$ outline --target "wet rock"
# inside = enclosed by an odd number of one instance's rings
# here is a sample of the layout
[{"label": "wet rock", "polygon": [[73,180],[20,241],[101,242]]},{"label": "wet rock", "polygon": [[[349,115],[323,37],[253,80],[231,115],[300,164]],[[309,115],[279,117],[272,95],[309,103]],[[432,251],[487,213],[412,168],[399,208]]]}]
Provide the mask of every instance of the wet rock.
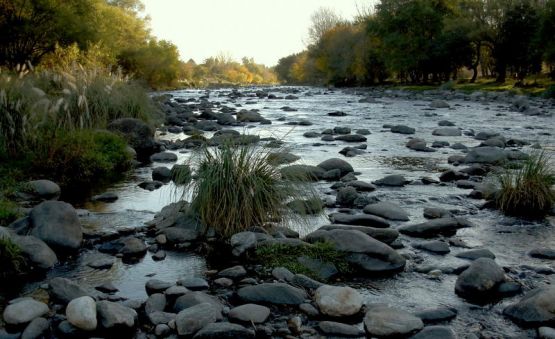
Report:
[{"label": "wet rock", "polygon": [[136,324],[138,317],[137,312],[130,308],[114,302],[106,301],[100,301],[96,303],[97,309],[98,320],[104,329],[118,331],[126,331],[132,329]]},{"label": "wet rock", "polygon": [[278,280],[281,281],[287,282],[291,282],[295,275],[286,268],[282,267],[277,267],[272,270],[272,276]]},{"label": "wet rock", "polygon": [[159,152],[161,153],[156,153],[150,156],[150,160],[153,162],[163,162],[161,163],[173,162],[177,161],[177,156],[175,153],[167,152]]},{"label": "wet rock", "polygon": [[477,147],[470,150],[467,154],[464,160],[465,163],[475,163],[496,164],[504,162],[508,159],[506,154],[503,149],[495,147]]},{"label": "wet rock", "polygon": [[5,323],[11,325],[21,325],[26,324],[39,317],[49,312],[49,309],[47,305],[41,302],[35,300],[31,298],[24,298],[16,302],[8,305],[4,310],[3,314],[3,318]]},{"label": "wet rock", "polygon": [[230,244],[232,248],[232,252],[234,256],[240,256],[248,250],[252,248],[256,245],[257,241],[256,235],[254,232],[250,232],[242,232],[234,234],[230,239]]},{"label": "wet rock", "polygon": [[317,214],[321,212],[323,208],[323,204],[321,199],[317,198],[312,198],[314,199],[309,199],[305,200],[297,199],[291,201],[287,203],[287,206],[296,213],[302,215],[313,215]]},{"label": "wet rock", "polygon": [[368,306],[368,310],[364,318],[364,324],[366,331],[369,336],[384,337],[397,337],[406,336],[423,329],[423,323],[420,319],[405,311],[380,304],[372,304]]},{"label": "wet rock", "polygon": [[456,125],[452,122],[447,120],[442,120],[438,122],[438,126],[447,127],[452,127]]},{"label": "wet rock", "polygon": [[20,249],[23,255],[29,260],[31,264],[40,269],[46,270],[52,268],[58,261],[56,254],[52,250],[47,244],[40,239],[36,237],[32,236],[25,236],[11,235],[10,238]]},{"label": "wet rock", "polygon": [[178,313],[183,310],[191,307],[198,304],[207,303],[211,304],[214,308],[221,312],[223,310],[223,306],[217,297],[208,294],[200,291],[192,291],[194,292],[189,292],[177,298],[174,304],[174,311]]},{"label": "wet rock", "polygon": [[317,326],[318,330],[322,333],[329,336],[350,337],[360,337],[364,336],[364,331],[355,326],[336,322],[328,321],[320,321]]},{"label": "wet rock", "polygon": [[374,181],[373,183],[379,186],[391,186],[398,187],[403,186],[410,182],[406,180],[404,176],[400,175],[389,175],[381,179]]},{"label": "wet rock", "polygon": [[555,339],[555,328],[547,327],[541,327],[539,328],[538,329],[538,338],[541,339]]},{"label": "wet rock", "polygon": [[291,284],[305,289],[306,290],[314,290],[320,287],[325,284],[320,282],[306,276],[307,275],[299,274],[295,274],[290,282],[291,282]]},{"label": "wet rock", "polygon": [[137,156],[140,161],[148,159],[148,156],[157,151],[160,148],[154,139],[154,129],[153,129],[145,123],[140,120],[132,118],[123,118],[112,121],[108,126],[108,130],[115,132],[122,135],[130,146],[137,152]]},{"label": "wet rock", "polygon": [[[48,320],[44,318],[40,317],[30,322],[21,335],[21,339],[33,339],[47,337],[46,335],[50,328],[50,324]],[[5,339],[9,338],[5,337],[0,333],[0,338]]]},{"label": "wet rock", "polygon": [[495,137],[500,136],[500,134],[496,132],[490,131],[481,131],[477,133],[474,138],[477,140],[486,140]]},{"label": "wet rock", "polygon": [[352,316],[360,311],[363,303],[362,296],[355,290],[353,288],[336,286],[325,285],[318,288],[315,293],[314,300],[318,306],[321,313],[329,316],[336,317]]},{"label": "wet rock", "polygon": [[460,172],[453,170],[448,170],[442,173],[441,173],[439,178],[441,182],[450,182],[458,180],[466,179],[470,176],[468,174]]},{"label": "wet rock", "polygon": [[193,291],[198,291],[205,290],[209,288],[209,284],[208,283],[205,279],[199,278],[188,278],[180,280],[177,283],[182,286]]},{"label": "wet rock", "polygon": [[337,158],[332,158],[324,161],[317,165],[317,167],[318,167],[325,171],[335,170],[336,169],[340,171],[340,175],[343,176],[354,171],[353,167],[347,162],[344,160]]},{"label": "wet rock", "polygon": [[236,117],[237,121],[242,122],[260,122],[264,120],[264,118],[258,112],[254,111],[247,111],[243,110],[239,112],[238,112]]},{"label": "wet rock", "polygon": [[282,168],[280,171],[283,178],[288,180],[305,181],[316,181],[321,180],[325,172],[322,168],[316,166],[302,165],[292,165]]},{"label": "wet rock", "polygon": [[167,302],[165,294],[159,293],[155,293],[150,295],[145,304],[145,314],[149,314],[156,311],[163,312],[166,306],[166,302]]},{"label": "wet rock", "polygon": [[157,293],[162,293],[173,285],[173,284],[168,282],[156,279],[151,279],[147,281],[145,285],[145,289],[148,295],[154,294]]},{"label": "wet rock", "polygon": [[431,102],[430,105],[431,108],[439,108],[437,109],[444,108],[450,108],[450,106],[446,101],[442,100],[435,100]]},{"label": "wet rock", "polygon": [[413,244],[413,247],[419,249],[425,250],[433,253],[440,254],[446,254],[450,252],[450,250],[449,246],[446,242],[442,241],[427,241],[429,242],[425,242],[417,243]]},{"label": "wet rock", "polygon": [[158,324],[160,325],[156,325],[155,330],[154,332],[157,337],[166,337],[170,334],[171,330],[171,329],[168,325],[162,324]]},{"label": "wet rock", "polygon": [[433,219],[429,221],[423,223],[411,225],[403,226],[397,229],[400,233],[416,237],[434,237],[440,235],[454,235],[459,228],[467,227],[465,225],[460,223],[457,218],[447,217],[449,218],[445,218]]},{"label": "wet rock", "polygon": [[390,129],[392,133],[405,134],[415,134],[415,129],[404,125],[395,125],[390,128]]},{"label": "wet rock", "polygon": [[336,204],[340,206],[349,207],[350,207],[354,206],[355,200],[360,196],[356,189],[352,187],[347,186],[347,187],[340,188],[337,192],[336,199]]},{"label": "wet rock", "polygon": [[458,295],[467,299],[476,301],[491,300],[495,295],[496,289],[501,283],[505,281],[505,275],[503,269],[496,264],[494,260],[487,258],[479,258],[474,261],[467,270],[461,273],[457,279],[455,287],[455,291]]},{"label": "wet rock", "polygon": [[58,277],[52,279],[48,282],[49,286],[49,293],[52,298],[64,304],[68,303],[74,299],[88,295],[87,291],[73,281],[65,278]]},{"label": "wet rock", "polygon": [[245,301],[255,303],[260,302],[265,303],[278,304],[297,305],[303,303],[307,298],[307,294],[302,290],[283,283],[264,283],[259,285],[242,287],[237,292],[240,298]]},{"label": "wet rock", "polygon": [[97,201],[109,203],[116,201],[119,198],[118,195],[112,192],[106,192],[99,195],[96,195],[91,198],[92,201]]},{"label": "wet rock", "polygon": [[114,293],[118,291],[119,291],[111,282],[107,282],[95,287],[95,289],[101,292],[108,293]]},{"label": "wet rock", "polygon": [[355,214],[337,213],[333,213],[330,217],[333,222],[337,224],[354,225],[367,226],[381,228],[385,228],[389,227],[389,222],[377,216],[364,214]]},{"label": "wet rock", "polygon": [[365,153],[364,151],[358,148],[354,147],[346,147],[338,152],[346,157],[353,157],[357,155],[360,155]]},{"label": "wet rock", "polygon": [[162,167],[157,167],[153,168],[152,173],[152,179],[155,181],[165,182],[169,182],[170,181],[172,176],[171,174],[171,170],[167,167],[161,166]]},{"label": "wet rock", "polygon": [[527,293],[520,301],[505,308],[503,313],[514,321],[525,326],[551,326],[555,321],[555,314],[553,311],[555,308],[555,287],[549,286],[537,288]]},{"label": "wet rock", "polygon": [[137,185],[141,188],[149,191],[153,191],[163,186],[163,182],[159,181],[144,181]]},{"label": "wet rock", "polygon": [[529,256],[535,258],[544,259],[555,260],[555,249],[547,248],[536,248],[538,249],[534,249],[529,252]]},{"label": "wet rock", "polygon": [[218,276],[223,277],[234,279],[239,279],[243,277],[247,274],[247,272],[243,266],[239,265],[232,267],[223,270],[218,273]]},{"label": "wet rock", "polygon": [[242,338],[246,339],[255,338],[255,334],[253,330],[248,329],[240,325],[231,323],[223,322],[218,323],[213,323],[206,326],[199,331],[192,339],[229,339]]},{"label": "wet rock", "polygon": [[434,219],[450,217],[451,213],[447,210],[442,208],[434,207],[428,207],[424,208],[423,216],[428,219]]},{"label": "wet rock", "polygon": [[413,138],[408,141],[405,146],[410,149],[417,151],[424,152],[433,152],[436,151],[426,146],[427,144],[425,140],[423,139],[417,138]]},{"label": "wet rock", "polygon": [[459,312],[455,308],[445,307],[441,307],[437,308],[424,310],[414,314],[419,318],[426,324],[428,324],[448,321],[455,318]]},{"label": "wet rock", "polygon": [[29,195],[28,200],[38,201],[43,200],[57,200],[61,194],[61,190],[59,186],[55,183],[49,180],[32,180],[34,181],[29,181],[26,185],[27,190],[23,193],[26,195]]},{"label": "wet rock", "polygon": [[151,323],[151,324],[155,325],[164,324],[168,324],[173,321],[175,321],[176,315],[175,313],[162,312],[158,311],[155,311],[148,314],[147,315],[148,318]]},{"label": "wet rock", "polygon": [[370,183],[363,181],[357,180],[353,180],[355,181],[348,181],[347,186],[353,187],[359,192],[371,192],[376,190],[377,188],[376,186]]},{"label": "wet rock", "polygon": [[266,322],[270,314],[270,309],[264,306],[253,304],[245,304],[234,308],[229,311],[228,317],[232,320],[249,323],[250,324],[251,322],[257,324]]},{"label": "wet rock", "polygon": [[413,339],[456,339],[458,338],[454,331],[450,327],[446,326],[428,326],[418,333],[410,338]]},{"label": "wet rock", "polygon": [[369,135],[372,133],[367,129],[358,129],[354,132],[357,134],[362,135]]},{"label": "wet rock", "polygon": [[334,134],[347,135],[351,133],[351,129],[347,127],[340,127],[338,126],[333,128],[333,132]]},{"label": "wet rock", "polygon": [[333,111],[335,112],[331,112],[327,113],[328,116],[341,117],[348,115],[344,112],[340,111]]},{"label": "wet rock", "polygon": [[319,279],[323,280],[327,280],[339,273],[338,269],[336,267],[333,263],[328,262],[324,262],[320,260],[305,256],[297,257],[297,261],[303,266],[310,271]]},{"label": "wet rock", "polygon": [[300,157],[291,153],[287,152],[272,152],[274,153],[269,153],[267,157],[268,162],[274,165],[280,165],[285,164],[292,163],[300,159]]},{"label": "wet rock", "polygon": [[336,140],[348,142],[363,142],[367,141],[367,138],[365,136],[357,134],[348,134],[346,135],[341,135],[334,138],[334,140]]},{"label": "wet rock", "polygon": [[495,259],[496,257],[490,250],[486,249],[474,249],[472,250],[464,251],[457,254],[456,253],[456,257],[462,258],[464,259],[475,260],[480,258],[484,258]]},{"label": "wet rock", "polygon": [[83,235],[80,223],[76,211],[71,205],[64,202],[54,201],[47,201],[40,204],[31,210],[29,217],[32,229],[30,234],[42,240],[52,248],[67,251],[72,251],[78,249],[81,245]]},{"label": "wet rock", "polygon": [[126,257],[139,257],[145,254],[147,250],[147,247],[144,241],[132,236],[125,238],[121,240],[121,244],[124,246],[120,249],[119,253]]},{"label": "wet rock", "polygon": [[432,133],[432,135],[437,136],[461,136],[462,134],[460,129],[451,127],[443,127],[445,128],[441,128],[435,129]]},{"label": "wet rock", "polygon": [[97,326],[97,313],[95,300],[88,296],[84,296],[71,300],[67,306],[66,311],[66,316],[68,321],[74,326],[82,330],[89,331],[95,330]]},{"label": "wet rock", "polygon": [[378,228],[366,226],[346,225],[330,224],[332,225],[325,225],[318,228],[318,230],[322,230],[327,231],[337,229],[352,230],[356,230],[366,234],[375,239],[387,244],[391,244],[393,242],[398,238],[399,234],[397,230],[389,228]]},{"label": "wet rock", "polygon": [[190,307],[178,313],[175,320],[177,329],[177,333],[181,336],[193,335],[199,330],[210,324],[222,319],[221,311],[209,303],[202,303]]},{"label": "wet rock", "polygon": [[167,255],[165,251],[163,250],[158,250],[153,256],[152,254],[152,259],[155,261],[160,261],[165,259]]},{"label": "wet rock", "polygon": [[407,212],[402,209],[398,204],[391,202],[381,201],[376,203],[368,205],[364,207],[364,213],[370,214],[385,218],[390,220],[403,221],[408,221],[409,219]]}]

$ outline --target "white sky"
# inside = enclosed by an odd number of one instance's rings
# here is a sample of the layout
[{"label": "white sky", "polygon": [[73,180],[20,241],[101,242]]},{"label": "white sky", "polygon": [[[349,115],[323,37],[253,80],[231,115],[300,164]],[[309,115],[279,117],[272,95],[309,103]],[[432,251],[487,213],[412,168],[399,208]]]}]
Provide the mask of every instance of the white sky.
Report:
[{"label": "white sky", "polygon": [[145,7],[145,13],[151,17],[152,33],[160,39],[169,40],[178,46],[181,58],[185,61],[191,58],[200,64],[205,59],[223,52],[238,60],[245,56],[254,58],[256,62],[271,66],[275,65],[280,58],[303,50],[312,13],[320,7],[329,7],[346,19],[352,19],[357,13],[357,7],[366,6],[374,0],[143,0]]}]

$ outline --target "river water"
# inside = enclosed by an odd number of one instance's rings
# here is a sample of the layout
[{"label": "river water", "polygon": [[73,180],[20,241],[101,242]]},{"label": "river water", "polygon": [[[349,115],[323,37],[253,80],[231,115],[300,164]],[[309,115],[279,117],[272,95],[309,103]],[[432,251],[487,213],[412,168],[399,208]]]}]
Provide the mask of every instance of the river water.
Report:
[{"label": "river water", "polygon": [[[381,188],[370,194],[380,199],[397,202],[409,213],[411,223],[423,222],[423,207],[434,206],[456,211],[474,223],[475,227],[459,230],[457,237],[471,246],[488,248],[496,255],[498,264],[517,272],[511,275],[529,289],[552,281],[552,275],[539,274],[521,267],[525,265],[554,267],[552,262],[527,257],[527,252],[533,248],[544,247],[555,248],[555,232],[553,222],[530,222],[504,216],[495,211],[479,209],[484,202],[465,198],[469,191],[450,186],[418,184],[423,176],[437,177],[441,171],[452,167],[447,162],[448,156],[462,153],[447,147],[432,153],[415,152],[405,147],[407,136],[390,132],[383,124],[403,124],[416,128],[416,136],[429,141],[460,142],[470,147],[479,145],[479,141],[465,135],[458,137],[437,137],[431,135],[439,120],[449,120],[465,131],[496,131],[508,138],[522,139],[554,150],[555,117],[527,116],[511,111],[508,101],[449,99],[450,108],[430,110],[430,99],[426,94],[376,95],[372,103],[358,101],[369,92],[363,89],[342,91],[303,87],[299,88],[270,88],[266,90],[279,96],[294,91],[298,99],[259,99],[254,96],[255,89],[240,90],[247,96],[234,99],[229,98],[230,89],[210,90],[208,100],[239,109],[259,109],[262,116],[272,121],[271,125],[254,124],[233,129],[250,134],[281,139],[291,152],[301,157],[298,163],[315,165],[328,158],[343,157],[337,152],[349,144],[340,141],[328,142],[303,137],[304,132],[322,130],[338,126],[369,130],[366,153],[346,159],[358,173],[359,180],[374,181],[388,174],[402,174],[414,183],[402,188]],[[502,316],[502,308],[517,299],[510,298],[495,304],[483,306],[470,305],[454,294],[456,275],[430,276],[413,271],[414,266],[426,264],[455,267],[468,262],[453,255],[466,249],[454,247],[449,255],[438,256],[413,249],[410,244],[414,239],[400,236],[406,247],[398,251],[416,259],[408,261],[407,270],[393,277],[357,280],[351,283],[362,292],[368,302],[387,303],[412,312],[444,305],[459,309],[459,316],[450,324],[461,337],[466,333],[483,329],[495,337],[528,337],[534,333],[520,328]],[[126,298],[145,299],[144,283],[152,277],[172,282],[187,277],[202,276],[208,266],[198,254],[170,252],[164,261],[154,262],[148,253],[139,263],[127,264],[119,261],[109,270],[93,270],[85,265],[96,253],[86,251],[77,260],[64,264],[48,273],[47,279],[56,276],[70,277],[92,287],[110,280],[120,291],[118,295]],[[142,226],[166,205],[181,198],[181,192],[170,183],[152,192],[141,189],[136,184],[151,179],[152,167],[174,165],[155,163],[136,170],[124,180],[107,190],[118,194],[119,199],[113,203],[88,203],[82,206],[91,212],[81,220],[88,232],[113,232],[117,230]],[[208,94],[204,89],[169,92],[176,98],[195,99]],[[321,218],[312,220],[298,229],[301,234],[306,234],[329,222]],[[324,196],[333,194],[329,183],[319,183],[314,185]],[[167,134],[159,137],[167,139],[185,139],[185,134]],[[287,123],[302,120],[310,121],[312,126],[294,126]],[[23,292],[29,293],[42,283],[27,284]],[[333,111],[344,111],[348,116],[333,117],[326,114]],[[191,155],[187,152],[178,154],[180,163]],[[282,106],[294,107],[297,112],[283,112]],[[393,228],[407,223],[393,222]],[[552,106],[543,109],[554,111]]]}]

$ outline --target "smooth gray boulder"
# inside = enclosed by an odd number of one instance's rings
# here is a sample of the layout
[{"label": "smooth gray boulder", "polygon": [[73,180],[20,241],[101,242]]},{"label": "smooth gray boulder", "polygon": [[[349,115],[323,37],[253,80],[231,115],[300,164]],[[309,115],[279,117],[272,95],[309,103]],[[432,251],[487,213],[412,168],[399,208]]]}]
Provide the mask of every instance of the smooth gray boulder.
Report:
[{"label": "smooth gray boulder", "polygon": [[3,314],[3,318],[6,324],[11,325],[21,325],[26,324],[30,322],[34,319],[40,317],[49,312],[48,306],[44,303],[35,300],[31,298],[23,298],[17,302],[8,305],[4,310]]},{"label": "smooth gray boulder", "polygon": [[83,238],[83,234],[78,216],[75,210],[71,205],[64,202],[56,201],[45,201],[32,209],[29,216],[29,220],[32,228],[31,235],[32,235],[42,240],[52,248],[56,250],[73,251],[80,248]]},{"label": "smooth gray boulder", "polygon": [[342,317],[355,315],[361,310],[363,303],[362,296],[354,289],[350,287],[333,286],[329,285],[323,285],[317,289],[314,296],[314,300],[322,314],[333,317]]},{"label": "smooth gray boulder", "polygon": [[481,258],[486,258],[495,259],[496,257],[494,253],[487,249],[471,249],[473,250],[469,250],[458,253],[454,256],[465,259],[474,260]]},{"label": "smooth gray boulder", "polygon": [[404,176],[400,175],[389,175],[385,177],[380,179],[373,182],[373,184],[380,186],[387,186],[400,187],[405,185],[411,181],[406,180]]},{"label": "smooth gray boulder", "polygon": [[397,229],[400,233],[416,237],[420,237],[424,238],[431,237],[435,237],[441,235],[447,235],[447,236],[455,234],[457,230],[467,226],[464,224],[460,223],[458,219],[451,217],[443,218],[434,219],[418,224],[403,226]]},{"label": "smooth gray boulder", "polygon": [[344,160],[337,158],[332,158],[324,161],[316,166],[320,168],[327,172],[328,171],[337,169],[340,171],[340,175],[343,176],[354,171],[353,167],[347,162]]},{"label": "smooth gray boulder", "polygon": [[117,303],[103,300],[96,303],[97,307],[97,311],[98,321],[104,329],[111,330],[121,330],[126,331],[134,328],[138,319],[138,316],[136,311],[130,308]]},{"label": "smooth gray boulder", "polygon": [[284,179],[295,181],[318,181],[322,179],[325,172],[322,168],[316,166],[304,165],[289,165],[291,166],[284,167],[280,169],[281,174]]},{"label": "smooth gray boulder", "polygon": [[446,254],[450,252],[450,249],[449,244],[443,241],[435,240],[437,241],[430,241],[418,243],[413,244],[413,247],[419,249],[423,250],[437,254]]},{"label": "smooth gray boulder", "polygon": [[88,295],[89,293],[75,282],[69,279],[60,277],[57,277],[52,279],[48,282],[49,286],[49,290],[48,290],[50,297],[64,304],[68,303],[74,299]]},{"label": "smooth gray boulder", "polygon": [[144,308],[145,312],[147,315],[153,312],[163,312],[166,306],[167,301],[166,296],[165,294],[159,293],[154,293],[149,296],[145,304]]},{"label": "smooth gray boulder", "polygon": [[392,133],[405,134],[415,134],[415,129],[404,125],[395,125],[391,127],[390,130]]},{"label": "smooth gray boulder", "polygon": [[383,201],[379,201],[379,202],[367,205],[363,209],[364,213],[375,215],[386,219],[398,221],[409,221],[408,213],[401,208],[398,204],[391,202]]},{"label": "smooth gray boulder", "polygon": [[186,336],[195,334],[199,330],[211,323],[215,323],[217,321],[222,319],[221,311],[209,303],[202,303],[190,307],[179,312],[176,317],[175,321],[177,329],[177,333],[181,336]]},{"label": "smooth gray boulder", "polygon": [[36,200],[57,200],[61,194],[61,190],[59,186],[55,183],[49,180],[34,180],[30,181],[26,184],[29,189],[24,193],[31,195],[31,199]]},{"label": "smooth gray boulder", "polygon": [[390,226],[389,222],[377,216],[364,214],[357,214],[337,213],[333,213],[329,218],[336,224],[354,225],[365,226],[380,228],[387,228]]},{"label": "smooth gray boulder", "polygon": [[164,166],[159,166],[161,167],[157,167],[153,168],[152,173],[152,181],[168,182],[171,180],[172,174],[172,170]]},{"label": "smooth gray boulder", "polygon": [[[42,338],[46,334],[50,327],[50,322],[46,319],[42,317],[38,317],[40,318],[36,318],[29,323],[21,335],[21,339],[31,339]],[[4,339],[8,339],[8,337],[4,337],[0,332],[0,338]]]},{"label": "smooth gray boulder", "polygon": [[82,330],[89,331],[95,330],[97,327],[97,317],[96,302],[91,297],[87,296],[83,296],[70,301],[66,308],[66,316],[69,323],[78,328]]},{"label": "smooth gray boulder", "polygon": [[555,326],[555,286],[545,286],[533,290],[524,295],[519,301],[505,308],[503,313],[514,321],[527,327],[534,326]]},{"label": "smooth gray boulder", "polygon": [[54,251],[44,242],[40,239],[34,236],[22,236],[12,235],[11,240],[20,248],[22,253],[28,258],[31,264],[40,269],[46,270],[52,268],[58,261],[57,257]]},{"label": "smooth gray boulder", "polygon": [[140,161],[146,160],[150,155],[158,150],[159,146],[154,139],[155,130],[154,129],[139,119],[129,118],[123,118],[112,121],[108,126],[108,130],[115,132],[123,136],[131,147],[137,152],[137,156]]},{"label": "smooth gray boulder", "polygon": [[408,312],[381,304],[372,304],[368,306],[368,310],[364,318],[364,326],[368,335],[371,337],[405,337],[422,329],[424,327],[422,320]]},{"label": "smooth gray boulder", "polygon": [[178,158],[176,154],[171,152],[164,151],[164,152],[155,153],[150,156],[150,160],[153,162],[159,162],[163,163],[172,162],[176,162]]},{"label": "smooth gray boulder", "polygon": [[242,322],[259,324],[257,323],[264,323],[270,315],[270,309],[264,306],[255,304],[245,304],[233,308],[229,311],[228,316],[231,320]]},{"label": "smooth gray boulder", "polygon": [[480,301],[485,301],[493,299],[496,295],[498,286],[505,281],[505,274],[502,268],[497,265],[494,260],[487,258],[478,258],[468,268],[458,276],[455,286],[455,292],[460,296],[469,300]]},{"label": "smooth gray boulder", "polygon": [[191,291],[177,298],[174,304],[173,308],[176,313],[196,305],[204,303],[208,303],[212,305],[215,309],[221,312],[223,310],[223,306],[217,297],[208,294],[204,292],[198,291]]},{"label": "smooth gray boulder", "polygon": [[397,230],[389,228],[378,228],[366,226],[349,225],[331,224],[319,227],[318,230],[322,230],[327,231],[337,229],[352,230],[356,230],[366,234],[375,239],[387,244],[391,244],[393,242],[398,238],[399,234]]},{"label": "smooth gray boulder", "polygon": [[357,180],[353,180],[355,181],[351,181],[347,182],[347,186],[349,186],[353,187],[359,192],[371,192],[376,190],[377,188],[376,186],[370,183],[363,181]]},{"label": "smooth gray boulder", "polygon": [[336,204],[340,206],[349,207],[350,207],[354,206],[355,202],[360,196],[360,195],[354,187],[346,186],[348,187],[343,187],[338,189],[336,196]]},{"label": "smooth gray boulder", "polygon": [[334,336],[343,337],[364,337],[364,330],[360,329],[354,325],[350,325],[337,322],[329,321],[320,321],[317,326],[318,330],[325,335],[336,337]]},{"label": "smooth gray boulder", "polygon": [[240,325],[226,322],[222,322],[218,323],[212,323],[206,326],[198,332],[192,339],[234,339],[238,338],[247,339],[255,339],[255,332]]},{"label": "smooth gray boulder", "polygon": [[474,163],[497,164],[502,163],[508,160],[507,154],[502,148],[485,146],[481,147],[472,148],[467,154],[464,159],[464,163]]},{"label": "smooth gray boulder", "polygon": [[439,128],[435,129],[432,133],[432,135],[437,136],[461,136],[462,134],[461,130],[457,128],[451,127],[442,127],[444,128]]},{"label": "smooth gray boulder", "polygon": [[258,285],[242,287],[237,292],[240,298],[246,302],[257,303],[283,304],[290,305],[298,305],[304,302],[308,297],[305,291],[284,283],[263,283]]},{"label": "smooth gray boulder", "polygon": [[334,138],[334,140],[349,142],[363,142],[367,141],[367,138],[365,136],[357,134],[349,134],[345,135],[341,135]]}]

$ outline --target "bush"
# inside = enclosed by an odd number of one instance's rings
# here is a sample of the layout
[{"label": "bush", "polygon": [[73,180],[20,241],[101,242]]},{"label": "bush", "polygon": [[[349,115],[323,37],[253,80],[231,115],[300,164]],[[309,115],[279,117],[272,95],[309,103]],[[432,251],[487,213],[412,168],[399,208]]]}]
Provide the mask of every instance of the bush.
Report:
[{"label": "bush", "polygon": [[286,205],[290,200],[313,198],[312,191],[300,183],[295,183],[282,179],[278,168],[270,164],[268,160],[268,153],[263,150],[252,145],[237,145],[225,144],[217,148],[202,148],[193,161],[198,160],[191,167],[197,169],[193,174],[194,180],[188,182],[184,192],[192,195],[191,210],[196,213],[204,225],[213,227],[220,236],[227,237],[253,226],[261,226],[270,221],[286,221],[299,217]]},{"label": "bush", "polygon": [[508,169],[498,177],[501,187],[495,198],[495,202],[498,208],[505,214],[510,215],[535,218],[544,216],[553,206],[555,202],[555,192],[552,187],[555,183],[555,174],[552,168],[550,168],[549,160],[544,153],[540,153],[531,156],[520,169],[514,170]]},{"label": "bush", "polygon": [[9,239],[4,237],[0,236],[0,279],[12,278],[14,274],[19,274],[23,273],[26,269],[27,264],[21,252],[20,248]]},{"label": "bush", "polygon": [[31,159],[32,169],[44,177],[55,181],[63,188],[82,190],[90,187],[92,182],[100,182],[112,180],[120,176],[122,172],[130,168],[131,155],[126,150],[127,144],[122,137],[105,130],[77,130],[68,132],[59,132],[51,136],[45,134],[32,150]]}]

